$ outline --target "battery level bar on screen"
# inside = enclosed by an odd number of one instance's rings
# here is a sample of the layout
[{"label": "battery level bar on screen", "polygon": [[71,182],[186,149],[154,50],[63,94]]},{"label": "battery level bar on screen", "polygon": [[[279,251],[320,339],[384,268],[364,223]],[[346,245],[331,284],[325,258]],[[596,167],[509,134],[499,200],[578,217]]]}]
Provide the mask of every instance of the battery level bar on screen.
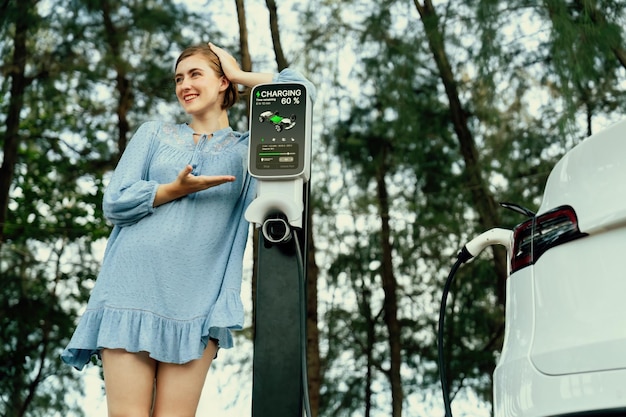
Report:
[{"label": "battery level bar on screen", "polygon": [[283,156],[296,155],[296,153],[294,152],[261,152],[257,155],[262,156]]},{"label": "battery level bar on screen", "polygon": [[261,162],[273,162],[277,156],[279,163],[293,163],[295,160],[295,155],[298,153],[292,152],[260,152],[258,155]]}]

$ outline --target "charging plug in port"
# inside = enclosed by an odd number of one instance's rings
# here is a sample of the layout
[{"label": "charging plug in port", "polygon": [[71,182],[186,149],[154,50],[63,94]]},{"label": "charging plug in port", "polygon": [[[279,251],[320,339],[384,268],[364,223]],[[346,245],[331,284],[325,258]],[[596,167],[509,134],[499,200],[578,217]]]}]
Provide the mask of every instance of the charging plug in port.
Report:
[{"label": "charging plug in port", "polygon": [[262,232],[266,240],[272,243],[285,243],[290,241],[292,234],[290,226],[288,222],[284,218],[278,217],[280,218],[269,218],[264,221],[262,228]]}]

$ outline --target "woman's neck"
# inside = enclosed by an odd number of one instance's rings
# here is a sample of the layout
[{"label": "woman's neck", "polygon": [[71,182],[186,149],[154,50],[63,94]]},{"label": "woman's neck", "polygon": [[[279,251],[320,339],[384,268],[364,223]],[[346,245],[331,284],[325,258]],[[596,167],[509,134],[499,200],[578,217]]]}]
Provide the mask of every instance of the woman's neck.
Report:
[{"label": "woman's neck", "polygon": [[211,134],[217,131],[225,128],[229,126],[228,116],[226,111],[222,111],[217,118],[213,117],[208,117],[203,119],[199,118],[193,117],[191,123],[188,125],[193,129],[194,133],[201,134]]}]

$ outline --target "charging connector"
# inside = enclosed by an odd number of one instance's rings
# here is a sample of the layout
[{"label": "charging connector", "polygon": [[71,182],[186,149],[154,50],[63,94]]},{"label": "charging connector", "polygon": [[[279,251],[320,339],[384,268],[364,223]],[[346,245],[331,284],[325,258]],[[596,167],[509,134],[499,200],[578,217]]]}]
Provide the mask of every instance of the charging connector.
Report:
[{"label": "charging connector", "polygon": [[444,404],[445,417],[452,417],[451,406],[451,402],[447,380],[443,345],[444,323],[447,299],[453,279],[459,267],[463,264],[476,257],[487,247],[498,244],[505,246],[508,252],[512,245],[513,231],[501,228],[493,228],[476,237],[468,242],[457,255],[457,259],[450,272],[444,285],[439,314],[438,333],[437,337],[438,347],[438,360],[439,372]]},{"label": "charging connector", "polygon": [[270,242],[275,244],[282,243],[286,243],[290,241],[292,237],[291,227],[285,218],[281,217],[275,218],[269,218],[264,221],[262,227],[262,232],[265,239]]},{"label": "charging connector", "polygon": [[507,229],[499,228],[492,228],[473,239],[466,244],[463,249],[467,251],[470,256],[468,260],[477,256],[487,247],[497,244],[504,246],[507,250],[510,250],[512,242],[512,231]]}]

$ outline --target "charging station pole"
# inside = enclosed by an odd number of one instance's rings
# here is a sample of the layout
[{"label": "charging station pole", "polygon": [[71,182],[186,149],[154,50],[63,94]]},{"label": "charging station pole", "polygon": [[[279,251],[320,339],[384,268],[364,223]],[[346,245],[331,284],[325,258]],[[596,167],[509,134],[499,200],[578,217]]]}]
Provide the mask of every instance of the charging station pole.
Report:
[{"label": "charging station pole", "polygon": [[251,104],[248,170],[257,180],[257,195],[246,211],[245,218],[260,229],[258,245],[252,404],[252,417],[303,417],[303,396],[307,387],[305,381],[306,359],[306,335],[305,326],[306,298],[304,293],[306,272],[306,213],[308,209],[308,181],[310,176],[312,104],[305,85],[298,83],[273,83],[258,85],[251,90]]}]

